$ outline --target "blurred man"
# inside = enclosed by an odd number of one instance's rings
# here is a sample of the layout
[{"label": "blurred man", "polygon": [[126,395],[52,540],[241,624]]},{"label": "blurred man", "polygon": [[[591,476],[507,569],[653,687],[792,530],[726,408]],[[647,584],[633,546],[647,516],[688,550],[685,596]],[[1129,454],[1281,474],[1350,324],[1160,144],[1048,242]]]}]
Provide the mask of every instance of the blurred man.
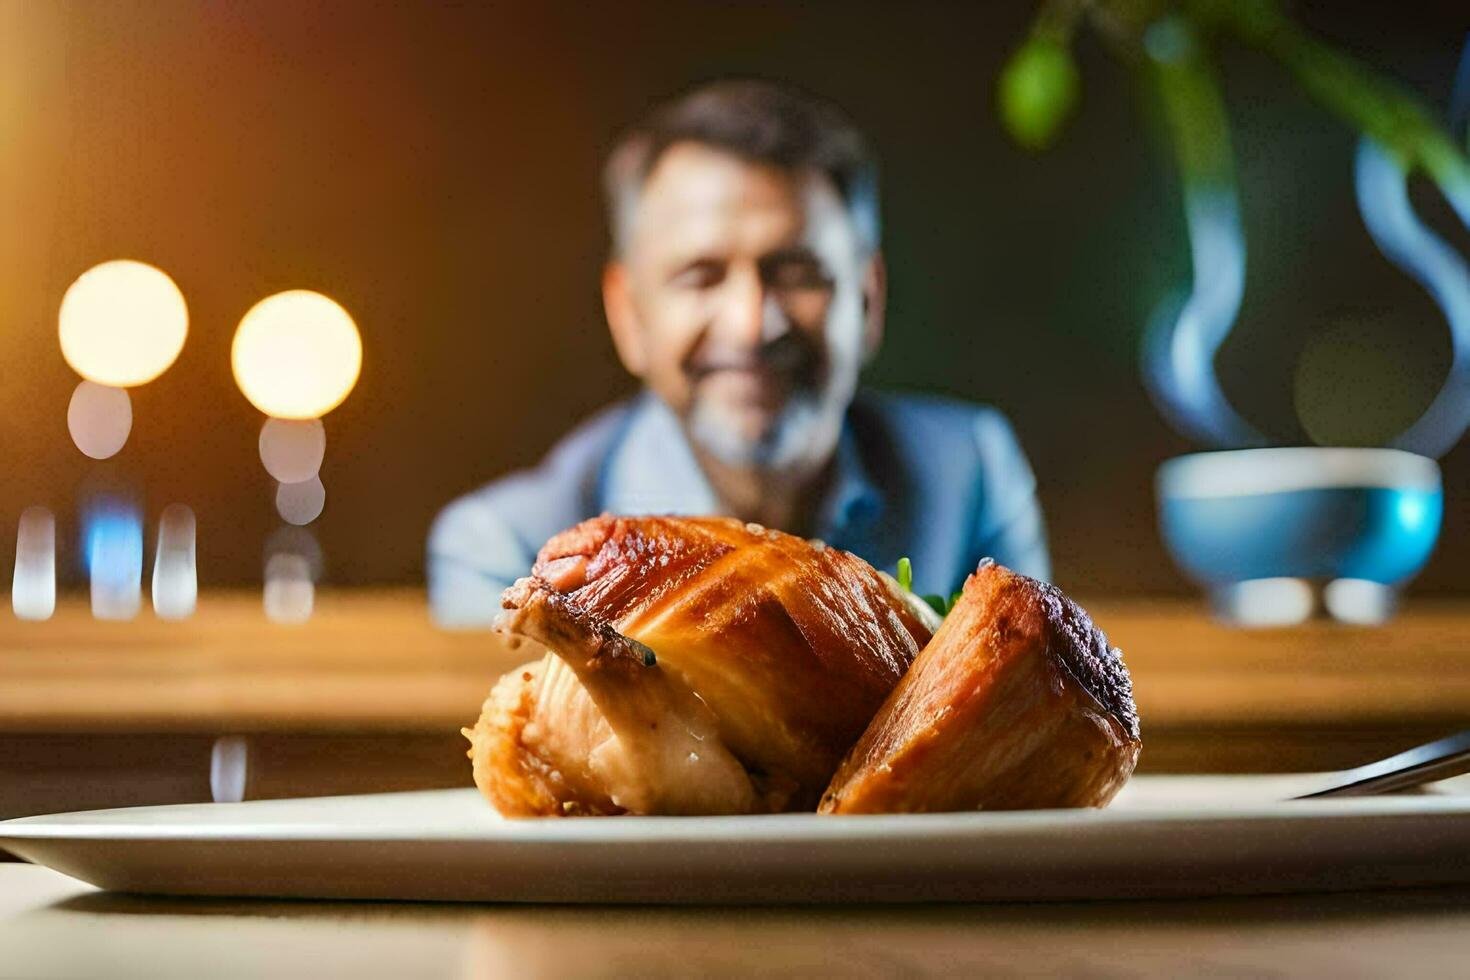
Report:
[{"label": "blurred man", "polygon": [[643,394],[606,410],[565,437],[536,469],[512,474],[450,504],[435,521],[428,546],[430,599],[436,619],[446,625],[487,625],[499,612],[499,592],[529,570],[539,546],[557,531],[604,511],[625,514],[724,514],[824,540],[891,572],[900,556],[912,558],[915,591],[948,595],[985,555],[1032,576],[1048,577],[1048,561],[1034,478],[1006,419],[993,409],[944,400],[858,391],[859,370],[876,353],[884,332],[885,271],[879,243],[876,165],[858,131],[834,108],[783,88],[756,81],[727,81],[704,86],[658,111],[619,142],[605,169],[613,248],[601,285],[613,342],[623,365],[646,385]]}]

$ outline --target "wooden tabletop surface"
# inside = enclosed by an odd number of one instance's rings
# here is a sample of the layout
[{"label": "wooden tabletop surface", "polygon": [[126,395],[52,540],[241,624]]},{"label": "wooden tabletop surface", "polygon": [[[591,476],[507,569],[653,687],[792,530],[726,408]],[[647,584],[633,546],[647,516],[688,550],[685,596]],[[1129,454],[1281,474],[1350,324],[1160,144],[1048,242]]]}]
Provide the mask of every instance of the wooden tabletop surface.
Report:
[{"label": "wooden tabletop surface", "polygon": [[[42,867],[0,863],[0,977],[298,975],[309,966],[312,976],[937,975],[1454,975],[1470,958],[1470,889],[1246,899],[1044,905],[777,908],[571,908],[205,901],[108,895]],[[342,768],[343,739],[420,738],[434,760],[463,752],[449,744],[497,675],[518,657],[485,634],[440,632],[430,625],[420,592],[362,591],[322,595],[317,614],[306,627],[273,626],[263,619],[257,595],[209,594],[188,623],[97,623],[78,602],[65,603],[52,623],[31,624],[0,616],[0,740],[41,746],[19,773],[56,778],[31,790],[39,808],[80,779],[56,766],[58,733],[88,733],[130,746],[136,767],[182,774],[147,802],[208,798],[208,744],[217,732],[254,732],[264,739],[323,739],[313,757]],[[1176,758],[1167,768],[1233,768],[1281,757],[1284,731],[1296,732],[1325,759],[1343,742],[1376,730],[1404,740],[1416,731],[1470,727],[1470,602],[1418,602],[1389,627],[1366,629],[1316,624],[1285,630],[1237,631],[1214,624],[1190,601],[1098,600],[1084,603],[1125,654],[1135,680],[1148,758]],[[1246,763],[1221,756],[1255,739],[1263,754]],[[78,742],[74,757],[91,760],[97,748]]]},{"label": "wooden tabletop surface", "polygon": [[1461,889],[1230,899],[1102,903],[744,908],[482,906],[170,899],[106,894],[45,868],[0,864],[0,977],[257,977],[261,976],[467,978],[726,976],[1069,976],[1092,977],[1263,976],[1403,977],[1460,975],[1470,958],[1470,890]]},{"label": "wooden tabletop surface", "polygon": [[[447,632],[433,628],[419,590],[363,590],[323,594],[309,624],[277,626],[264,620],[258,594],[206,593],[194,618],[181,623],[160,622],[146,612],[129,624],[93,621],[80,600],[64,601],[53,621],[31,624],[0,614],[0,733],[74,730],[443,731],[466,723],[498,674],[525,659],[488,632]],[[1388,626],[1370,628],[1314,623],[1288,629],[1238,630],[1213,623],[1197,601],[1100,599],[1083,603],[1126,655],[1145,731],[1183,726],[1390,724],[1404,721],[1470,723],[1470,601],[1419,601]]]}]

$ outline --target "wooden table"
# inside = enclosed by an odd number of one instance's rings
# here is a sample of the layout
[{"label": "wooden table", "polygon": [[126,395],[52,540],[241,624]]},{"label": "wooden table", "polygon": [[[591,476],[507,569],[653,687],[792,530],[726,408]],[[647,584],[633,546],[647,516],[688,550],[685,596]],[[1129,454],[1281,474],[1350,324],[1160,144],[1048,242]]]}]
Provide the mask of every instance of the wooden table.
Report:
[{"label": "wooden table", "polygon": [[1470,889],[1186,901],[966,906],[743,908],[470,906],[376,903],[326,903],[172,899],[103,894],[47,868],[0,864],[0,977],[406,977],[439,978],[683,976],[1080,976],[1093,977],[1266,976],[1459,976],[1470,959]]},{"label": "wooden table", "polygon": [[[0,863],[0,977],[285,975],[344,976],[899,975],[1453,975],[1470,958],[1470,889],[1210,901],[1042,905],[742,909],[478,907],[428,905],[198,901],[107,895],[41,867]],[[21,623],[0,615],[0,815],[92,806],[208,799],[211,752],[221,736],[241,736],[248,747],[247,797],[456,785],[469,780],[457,727],[470,721],[494,677],[521,656],[485,634],[440,632],[431,627],[419,592],[361,592],[322,595],[316,617],[301,628],[266,623],[254,594],[206,594],[194,619],[184,623],[95,623],[80,603],[65,603],[52,623]],[[1418,602],[1386,629],[1318,625],[1248,633],[1211,624],[1194,602],[1097,599],[1084,603],[1127,655],[1146,732],[1143,767],[1156,771],[1318,768],[1350,764],[1470,723],[1470,602]]]},{"label": "wooden table", "polygon": [[[212,750],[221,736],[239,736],[248,750],[246,796],[259,797],[464,785],[470,779],[458,728],[472,722],[494,678],[526,657],[487,633],[443,632],[431,626],[421,591],[325,592],[310,623],[293,628],[265,621],[257,593],[206,593],[194,618],[182,623],[159,622],[146,612],[131,624],[97,622],[79,600],[64,601],[50,623],[25,623],[0,613],[0,816],[99,806],[209,800]],[[1133,674],[1144,730],[1146,771],[1274,771],[1346,767],[1470,724],[1470,601],[1426,601],[1413,604],[1388,628],[1357,628],[1318,623],[1285,630],[1241,631],[1218,626],[1193,601],[1096,599],[1083,603],[1124,652]]]}]

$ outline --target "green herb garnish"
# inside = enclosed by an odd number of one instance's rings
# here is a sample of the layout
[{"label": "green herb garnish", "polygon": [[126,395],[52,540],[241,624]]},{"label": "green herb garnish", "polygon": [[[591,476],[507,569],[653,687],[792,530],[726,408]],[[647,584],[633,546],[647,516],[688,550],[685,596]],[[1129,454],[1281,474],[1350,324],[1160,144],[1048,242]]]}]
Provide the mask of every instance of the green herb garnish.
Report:
[{"label": "green herb garnish", "polygon": [[957,591],[947,599],[940,595],[932,594],[922,596],[922,599],[942,617],[947,616],[961,597],[962,593]]},{"label": "green herb garnish", "polygon": [[[942,617],[947,615],[961,596],[961,592],[957,591],[947,599],[937,594],[924,595],[919,597]],[[906,556],[898,559],[895,578],[902,589],[913,594],[913,573],[911,560]]]}]

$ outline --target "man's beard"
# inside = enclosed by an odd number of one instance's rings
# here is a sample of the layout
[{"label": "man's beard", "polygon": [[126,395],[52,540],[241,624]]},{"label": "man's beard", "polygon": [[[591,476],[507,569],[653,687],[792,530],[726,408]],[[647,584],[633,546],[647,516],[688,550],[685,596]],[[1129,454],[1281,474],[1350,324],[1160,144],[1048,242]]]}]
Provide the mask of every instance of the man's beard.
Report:
[{"label": "man's beard", "polygon": [[792,393],[765,431],[754,437],[745,434],[718,403],[710,399],[696,399],[689,416],[688,425],[691,438],[700,448],[726,465],[776,471],[789,469],[812,454],[814,444],[820,441],[824,417],[822,398],[815,389],[798,389]]}]

